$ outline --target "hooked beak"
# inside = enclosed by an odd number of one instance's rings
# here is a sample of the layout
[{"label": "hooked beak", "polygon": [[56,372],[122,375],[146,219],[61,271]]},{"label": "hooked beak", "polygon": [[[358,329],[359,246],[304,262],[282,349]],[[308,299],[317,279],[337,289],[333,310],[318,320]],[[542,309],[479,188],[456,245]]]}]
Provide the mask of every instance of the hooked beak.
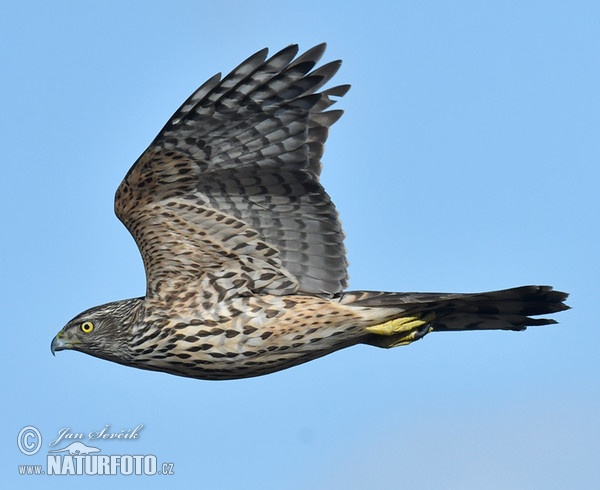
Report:
[{"label": "hooked beak", "polygon": [[50,346],[52,355],[55,355],[55,352],[69,348],[69,347],[68,343],[63,340],[62,337],[62,332],[59,332],[53,339]]}]

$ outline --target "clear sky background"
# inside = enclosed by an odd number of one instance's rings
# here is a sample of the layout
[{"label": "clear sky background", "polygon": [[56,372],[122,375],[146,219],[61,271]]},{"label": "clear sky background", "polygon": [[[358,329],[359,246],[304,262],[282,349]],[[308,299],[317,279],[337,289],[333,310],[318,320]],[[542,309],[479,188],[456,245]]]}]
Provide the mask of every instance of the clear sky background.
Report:
[{"label": "clear sky background", "polygon": [[[2,182],[1,298],[4,345],[2,357],[1,480],[11,487],[128,488],[133,486],[211,489],[332,489],[397,488],[412,489],[599,488],[600,412],[599,301],[600,3],[593,1],[424,1],[306,2],[229,1],[37,1],[3,2],[0,11]],[[415,291],[479,291],[529,284],[549,284],[571,293],[571,310],[556,316],[561,324],[522,332],[485,332],[431,335],[414,345],[387,351],[361,345],[274,375],[241,381],[206,382],[128,368],[69,351],[50,356],[50,340],[71,317],[90,306],[144,294],[144,270],[134,242],[113,213],[113,197],[120,180],[178,106],[203,81],[218,71],[227,72],[258,49],[299,43],[302,50],[327,40],[326,60],[345,60],[335,82],[352,84],[352,89],[337,106],[347,111],[331,132],[324,161],[323,183],[338,206],[347,236],[352,289]],[[44,463],[49,444],[63,427],[85,434],[108,425],[115,432],[145,424],[137,441],[98,442],[104,454],[155,454],[160,462],[174,462],[174,477],[17,476],[17,465]],[[42,433],[42,451],[28,458],[19,452],[16,442],[20,428],[34,424]]]}]

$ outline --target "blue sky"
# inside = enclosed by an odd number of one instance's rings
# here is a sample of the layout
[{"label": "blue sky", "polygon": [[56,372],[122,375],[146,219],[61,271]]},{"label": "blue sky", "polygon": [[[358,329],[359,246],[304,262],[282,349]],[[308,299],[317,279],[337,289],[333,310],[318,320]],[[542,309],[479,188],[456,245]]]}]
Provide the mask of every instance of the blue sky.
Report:
[{"label": "blue sky", "polygon": [[[174,462],[174,477],[110,477],[114,489],[138,484],[161,489],[165,483],[211,489],[514,488],[592,488],[600,485],[596,468],[600,442],[600,328],[598,321],[600,102],[600,5],[595,1],[413,2],[252,2],[148,1],[60,2],[4,2],[0,15],[0,41],[3,159],[2,315],[6,342],[2,359],[2,480],[14,487],[106,488],[106,477],[18,476],[17,465],[41,463],[61,428],[89,434],[108,425],[114,433],[144,424],[138,440],[101,441],[103,454],[155,454],[160,462]],[[385,351],[365,346],[348,349],[308,364],[261,378],[227,382],[205,382],[131,369],[72,352],[50,356],[51,337],[75,314],[93,305],[144,294],[144,271],[135,244],[112,212],[114,191],[126,172],[182,101],[203,81],[218,71],[226,72],[265,45],[275,51],[293,42],[305,49],[327,40],[326,60],[345,60],[335,80],[353,87],[338,105],[347,112],[331,131],[324,160],[323,182],[337,205],[346,230],[352,289],[415,291],[479,291],[529,284],[549,284],[571,293],[571,310],[556,316],[561,324],[520,333],[492,332],[431,335],[411,346]],[[27,458],[15,444],[20,429],[33,424],[42,434],[42,451]]]}]

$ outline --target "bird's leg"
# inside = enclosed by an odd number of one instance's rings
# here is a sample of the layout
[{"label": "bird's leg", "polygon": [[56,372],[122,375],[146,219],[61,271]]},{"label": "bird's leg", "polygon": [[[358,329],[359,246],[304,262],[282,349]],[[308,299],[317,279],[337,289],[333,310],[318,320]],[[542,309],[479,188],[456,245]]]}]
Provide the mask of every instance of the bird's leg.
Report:
[{"label": "bird's leg", "polygon": [[401,317],[379,324],[371,326],[366,328],[367,331],[378,336],[374,341],[368,342],[381,347],[390,348],[408,344],[420,339],[433,329],[431,322],[435,317],[435,313],[429,313],[423,316],[417,316]]}]

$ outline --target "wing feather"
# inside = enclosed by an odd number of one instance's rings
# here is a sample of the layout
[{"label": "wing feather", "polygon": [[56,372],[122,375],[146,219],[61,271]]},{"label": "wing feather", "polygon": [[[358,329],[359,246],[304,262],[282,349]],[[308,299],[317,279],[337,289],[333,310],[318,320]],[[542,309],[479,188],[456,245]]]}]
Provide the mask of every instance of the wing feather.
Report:
[{"label": "wing feather", "polygon": [[[339,110],[326,110],[350,88],[344,84],[318,92],[337,72],[341,63],[335,60],[314,69],[325,50],[325,44],[320,44],[297,57],[298,46],[288,46],[267,59],[267,49],[255,53],[222,79],[219,74],[209,79],[184,102],[129,171],[117,191],[114,205],[117,215],[133,235],[141,251],[146,269],[149,295],[169,295],[165,284],[174,284],[176,277],[185,277],[189,288],[205,285],[208,275],[215,284],[219,274],[225,274],[239,285],[242,277],[247,291],[267,291],[274,294],[288,294],[295,291],[319,294],[336,294],[347,285],[347,266],[341,226],[333,203],[319,182],[322,155],[329,128],[343,113]],[[206,217],[207,213],[235,225],[237,235],[245,238],[248,244],[231,247],[231,238]],[[266,267],[270,281],[260,281]]]}]

